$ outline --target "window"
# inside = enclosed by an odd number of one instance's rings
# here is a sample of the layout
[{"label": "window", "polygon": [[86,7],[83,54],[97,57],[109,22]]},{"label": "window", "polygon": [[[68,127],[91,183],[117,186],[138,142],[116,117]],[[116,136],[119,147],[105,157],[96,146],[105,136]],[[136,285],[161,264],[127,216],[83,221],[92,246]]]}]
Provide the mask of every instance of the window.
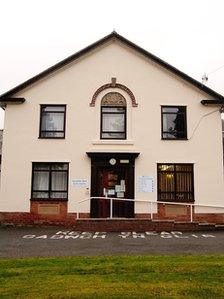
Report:
[{"label": "window", "polygon": [[158,200],[163,201],[186,202],[193,202],[194,200],[193,174],[193,164],[158,164]]},{"label": "window", "polygon": [[66,110],[66,106],[64,105],[41,105],[40,129],[40,133],[39,137],[42,138],[65,138],[65,124]]},{"label": "window", "polygon": [[101,104],[101,139],[126,139],[126,101],[124,97],[120,94],[116,92],[110,92],[103,97]]},{"label": "window", "polygon": [[40,200],[45,199],[49,199],[66,200],[68,197],[68,163],[33,163],[32,182],[32,193],[31,198]]},{"label": "window", "polygon": [[162,139],[187,139],[187,133],[186,114],[186,107],[184,106],[162,106]]}]

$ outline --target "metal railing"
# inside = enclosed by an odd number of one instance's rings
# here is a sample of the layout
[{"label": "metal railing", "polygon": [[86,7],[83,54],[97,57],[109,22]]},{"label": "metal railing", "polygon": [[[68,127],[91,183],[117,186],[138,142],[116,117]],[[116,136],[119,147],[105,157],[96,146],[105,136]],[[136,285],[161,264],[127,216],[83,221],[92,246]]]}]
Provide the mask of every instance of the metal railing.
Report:
[{"label": "metal railing", "polygon": [[[186,203],[171,202],[161,201],[152,201],[140,199],[117,198],[116,198],[106,197],[92,197],[86,198],[80,201],[78,201],[78,205],[80,206],[80,204],[87,201],[91,201],[93,199],[100,199],[109,200],[110,202],[110,216],[104,219],[113,219],[118,217],[113,217],[113,205],[114,201],[139,202],[149,204],[150,212],[149,211],[150,217],[150,219],[153,220],[153,205],[157,205],[156,206],[161,204],[166,205],[176,205],[190,207],[190,222],[194,222],[193,221],[194,210],[193,207],[202,207],[206,208],[223,209],[223,214],[224,212],[224,206],[208,205],[204,204]],[[77,215],[77,219],[80,219],[80,210],[78,207]]]}]

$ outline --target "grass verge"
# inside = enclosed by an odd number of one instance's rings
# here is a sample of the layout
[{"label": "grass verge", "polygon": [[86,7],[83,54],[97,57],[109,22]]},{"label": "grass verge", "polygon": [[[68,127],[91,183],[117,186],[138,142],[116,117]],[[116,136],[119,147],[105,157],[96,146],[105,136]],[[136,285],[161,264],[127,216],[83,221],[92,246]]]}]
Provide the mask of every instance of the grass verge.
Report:
[{"label": "grass verge", "polygon": [[224,255],[212,255],[208,256],[124,256],[102,257],[81,257],[47,258],[9,259],[0,259],[0,298],[100,298],[214,298],[224,298]]}]

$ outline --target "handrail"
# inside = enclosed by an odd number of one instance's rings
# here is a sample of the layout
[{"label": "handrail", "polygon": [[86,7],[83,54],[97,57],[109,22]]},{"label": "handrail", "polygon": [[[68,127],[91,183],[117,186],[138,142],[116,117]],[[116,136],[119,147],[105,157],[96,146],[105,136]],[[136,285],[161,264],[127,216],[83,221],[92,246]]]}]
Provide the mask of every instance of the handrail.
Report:
[{"label": "handrail", "polygon": [[[87,198],[78,202],[79,203],[80,203],[91,200],[92,199],[106,199],[113,200],[117,200],[121,201],[119,200],[128,201],[137,201],[134,199],[118,198],[104,197],[90,197],[88,198]],[[149,201],[143,200],[137,200],[143,202],[147,202]]]},{"label": "handrail", "polygon": [[83,202],[88,201],[92,199],[107,199],[111,200],[126,201],[143,202],[150,203],[165,204],[182,205],[186,206],[187,205],[207,207],[216,208],[224,208],[224,206],[208,205],[196,203],[192,203],[188,202],[184,203],[164,201],[153,201],[137,199],[120,198],[104,197],[105,196],[98,197],[92,196],[94,197],[89,197],[84,199],[80,201],[78,201],[78,204]]},{"label": "handrail", "polygon": [[[110,219],[114,218],[113,217],[113,201],[121,201],[138,202],[142,202],[149,203],[150,205],[150,209],[151,221],[153,218],[153,213],[152,208],[153,204],[167,204],[172,205],[189,206],[190,208],[190,214],[191,222],[193,222],[193,207],[203,207],[224,209],[224,206],[209,205],[194,203],[181,203],[175,202],[157,201],[153,201],[138,199],[117,198],[108,197],[105,197],[101,196],[103,197],[92,197],[86,198],[80,201],[78,201],[78,204],[80,204],[84,202],[89,201],[92,199],[101,199],[110,200]],[[79,215],[80,213],[78,210],[77,215],[77,219],[79,219]]]}]

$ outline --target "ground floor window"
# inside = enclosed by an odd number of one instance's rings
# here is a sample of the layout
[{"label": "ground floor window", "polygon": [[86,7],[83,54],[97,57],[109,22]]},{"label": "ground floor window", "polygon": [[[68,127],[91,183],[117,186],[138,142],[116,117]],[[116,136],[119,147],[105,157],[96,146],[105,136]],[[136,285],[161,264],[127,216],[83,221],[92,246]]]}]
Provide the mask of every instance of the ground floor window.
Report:
[{"label": "ground floor window", "polygon": [[66,200],[68,197],[68,163],[37,163],[33,163],[32,176],[32,190],[31,199],[49,199]]},{"label": "ground floor window", "polygon": [[190,202],[194,201],[194,195],[193,172],[193,164],[158,164],[158,200],[163,201]]}]

